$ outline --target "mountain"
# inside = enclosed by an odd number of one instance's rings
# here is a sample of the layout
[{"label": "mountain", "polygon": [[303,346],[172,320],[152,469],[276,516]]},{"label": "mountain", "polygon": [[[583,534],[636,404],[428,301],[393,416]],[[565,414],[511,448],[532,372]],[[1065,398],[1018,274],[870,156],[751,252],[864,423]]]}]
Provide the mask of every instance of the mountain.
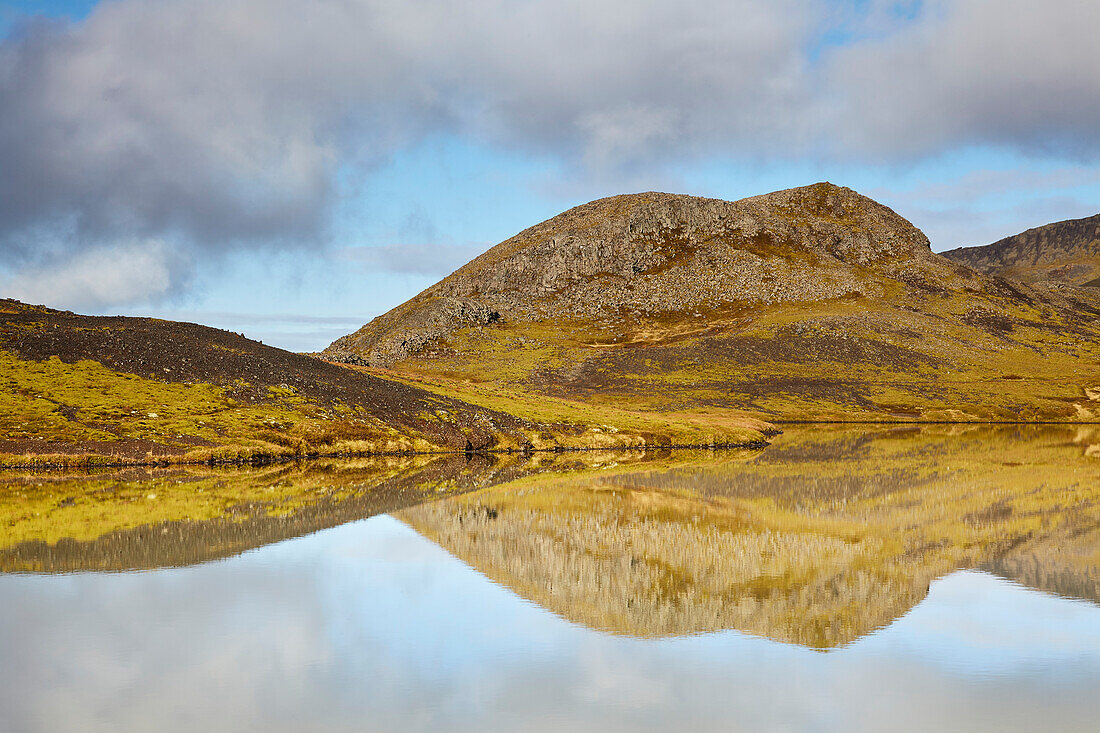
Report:
[{"label": "mountain", "polygon": [[1034,287],[983,274],[932,252],[926,236],[895,212],[847,188],[821,183],[731,202],[659,192],[617,196],[576,207],[499,244],[417,296],[334,343],[323,352],[328,359],[369,366],[481,404],[504,404],[504,394],[550,397],[665,414],[718,414],[741,410],[765,419],[1040,420],[1096,419],[1100,412],[1100,296],[1090,288]]},{"label": "mountain", "polygon": [[1100,214],[1087,218],[1063,221],[1031,229],[984,246],[961,248],[942,253],[948,258],[982,272],[1028,282],[1057,281],[1075,285],[1100,288]]},{"label": "mountain", "polygon": [[760,442],[762,423],[741,422],[721,434],[618,413],[593,422],[589,416],[563,405],[545,419],[534,420],[479,406],[404,383],[264,345],[234,333],[194,324],[143,318],[86,316],[0,299],[0,465],[30,465],[261,460],[302,455],[648,445],[686,442],[723,443]]}]

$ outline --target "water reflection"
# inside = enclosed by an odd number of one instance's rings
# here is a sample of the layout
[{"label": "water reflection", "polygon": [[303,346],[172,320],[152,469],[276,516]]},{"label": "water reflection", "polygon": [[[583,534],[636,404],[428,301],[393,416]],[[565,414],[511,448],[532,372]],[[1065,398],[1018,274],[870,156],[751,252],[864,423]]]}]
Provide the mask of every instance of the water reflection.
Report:
[{"label": "water reflection", "polygon": [[934,582],[925,601],[889,627],[829,655],[734,632],[656,640],[610,635],[568,623],[492,583],[391,517],[379,516],[219,562],[148,574],[0,575],[0,706],[3,731],[240,730],[427,731],[654,731],[688,729],[702,731],[1093,731],[1100,711],[1100,608],[1028,590],[981,572],[956,573]]},{"label": "water reflection", "polygon": [[642,637],[678,636],[734,629],[819,649],[844,645],[895,620],[924,597],[932,580],[958,568],[981,568],[1050,593],[1100,602],[1100,461],[1095,457],[1100,431],[1090,427],[954,428],[808,428],[791,430],[763,452],[578,453],[562,455],[405,457],[308,463],[219,471],[183,469],[76,477],[25,476],[9,480],[0,505],[7,529],[0,537],[0,570],[13,571],[125,570],[187,565],[208,561],[375,514],[391,513],[497,583],[571,621],[605,632]]},{"label": "water reflection", "polygon": [[1079,429],[1014,429],[957,431],[899,430],[878,432],[805,430],[789,435],[751,461],[619,475],[526,488],[504,486],[398,512],[398,517],[498,583],[570,620],[607,632],[645,637],[670,636],[736,629],[818,649],[843,645],[895,620],[924,597],[932,580],[954,569],[982,567],[1031,587],[1100,602],[1100,463],[1082,450]]},{"label": "water reflection", "polygon": [[[1100,711],[1100,465],[1090,429],[998,430],[816,430],[791,430],[760,454],[584,454],[332,462],[213,472],[196,470],[11,479],[0,491],[0,562],[15,573],[0,574],[0,730],[669,730],[1094,730]],[[157,567],[154,573],[71,572]]]},{"label": "water reflection", "polygon": [[[348,460],[319,460],[262,467],[142,469],[86,474],[0,474],[0,572],[68,572],[90,570],[131,570],[188,565],[232,556],[247,550],[363,518],[536,475],[573,477],[626,469],[632,465],[681,465],[715,460],[713,452],[653,450],[647,451],[481,455],[395,456]],[[759,451],[722,451],[723,462],[745,461]]]}]

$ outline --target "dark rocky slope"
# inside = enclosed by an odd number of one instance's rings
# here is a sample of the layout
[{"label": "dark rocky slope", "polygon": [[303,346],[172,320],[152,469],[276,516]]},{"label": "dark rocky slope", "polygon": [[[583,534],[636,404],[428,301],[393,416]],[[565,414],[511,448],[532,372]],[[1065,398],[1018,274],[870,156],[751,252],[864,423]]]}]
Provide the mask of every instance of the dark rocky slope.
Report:
[{"label": "dark rocky slope", "polygon": [[1100,214],[1087,218],[1063,221],[1031,229],[984,246],[959,248],[942,254],[946,257],[982,272],[1029,282],[1056,281],[1079,286],[1100,287]]},{"label": "dark rocky slope", "polygon": [[532,426],[525,421],[399,383],[260,344],[237,334],[194,324],[143,318],[84,316],[4,299],[0,304],[0,355],[4,360],[0,422],[0,453],[102,454],[131,459],[179,456],[205,449],[217,457],[219,446],[249,447],[262,454],[326,452],[337,451],[487,448],[502,443],[521,446]]}]

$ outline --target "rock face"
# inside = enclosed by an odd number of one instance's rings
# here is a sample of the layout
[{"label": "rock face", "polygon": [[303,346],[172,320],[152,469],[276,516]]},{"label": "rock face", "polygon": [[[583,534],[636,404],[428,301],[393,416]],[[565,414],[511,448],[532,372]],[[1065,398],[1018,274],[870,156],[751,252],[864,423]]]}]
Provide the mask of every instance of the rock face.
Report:
[{"label": "rock face", "polygon": [[691,312],[736,304],[746,306],[881,294],[897,283],[936,288],[973,281],[973,274],[932,254],[927,237],[895,212],[847,188],[821,183],[732,202],[654,192],[606,198],[582,205],[524,231],[493,248],[406,303],[377,318],[355,333],[337,340],[324,352],[329,359],[383,366],[399,361],[459,328],[497,321],[540,321],[550,319],[593,319],[621,312],[639,315]]},{"label": "rock face", "polygon": [[1059,222],[1035,228],[984,246],[961,248],[943,253],[946,257],[985,273],[998,275],[1028,282],[1054,281],[1100,288],[1100,214],[1086,218]]}]

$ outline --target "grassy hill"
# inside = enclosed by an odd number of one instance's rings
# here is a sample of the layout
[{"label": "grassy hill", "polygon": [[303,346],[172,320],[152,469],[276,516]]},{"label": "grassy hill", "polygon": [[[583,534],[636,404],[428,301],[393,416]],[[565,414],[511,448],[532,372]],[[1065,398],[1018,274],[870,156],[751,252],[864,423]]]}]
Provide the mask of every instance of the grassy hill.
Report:
[{"label": "grassy hill", "polygon": [[493,408],[518,398],[535,402],[549,397],[596,407],[670,415],[690,414],[719,423],[724,416],[747,413],[766,420],[1089,421],[1100,418],[1100,290],[1067,286],[1031,286],[987,275],[931,252],[926,236],[895,212],[853,191],[825,183],[732,202],[656,193],[617,196],[577,207],[502,242],[429,289],[329,346],[325,356]]},{"label": "grassy hill", "polygon": [[193,324],[141,318],[91,317],[5,300],[0,301],[0,465],[35,465],[255,460],[308,455],[588,447],[682,443],[741,443],[761,441],[765,424],[745,420],[716,431],[693,423],[628,414],[597,415],[576,404],[563,403],[551,414],[539,413],[532,418],[479,406],[414,386],[263,345],[233,333]]}]

